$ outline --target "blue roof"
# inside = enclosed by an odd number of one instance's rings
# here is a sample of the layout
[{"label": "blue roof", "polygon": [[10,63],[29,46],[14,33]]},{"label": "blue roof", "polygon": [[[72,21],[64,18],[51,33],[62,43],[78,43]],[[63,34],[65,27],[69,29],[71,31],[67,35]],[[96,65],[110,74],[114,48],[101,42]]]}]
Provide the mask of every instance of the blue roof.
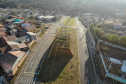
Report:
[{"label": "blue roof", "polygon": [[120,27],[118,26],[114,26],[114,28],[120,29]]},{"label": "blue roof", "polygon": [[23,20],[17,19],[15,20],[13,21],[15,22],[21,22]]}]

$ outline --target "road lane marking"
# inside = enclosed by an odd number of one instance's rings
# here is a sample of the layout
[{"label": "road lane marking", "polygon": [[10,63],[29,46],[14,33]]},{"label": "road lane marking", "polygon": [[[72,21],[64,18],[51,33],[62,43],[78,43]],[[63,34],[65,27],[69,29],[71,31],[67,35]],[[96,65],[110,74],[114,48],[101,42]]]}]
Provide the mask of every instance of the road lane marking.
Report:
[{"label": "road lane marking", "polygon": [[29,84],[31,84],[31,83],[33,79],[33,77],[30,77]]},{"label": "road lane marking", "polygon": [[29,78],[31,77],[27,77],[27,79],[26,84],[30,83],[29,82]]},{"label": "road lane marking", "polygon": [[20,83],[22,83],[23,77],[22,77],[20,81]]},{"label": "road lane marking", "polygon": [[38,62],[38,58],[42,55],[41,54],[40,52],[39,56],[38,56],[36,61],[33,67],[31,73],[33,71],[35,67],[37,62]]},{"label": "road lane marking", "polygon": [[36,77],[35,79],[33,84],[35,84],[36,80]]},{"label": "road lane marking", "polygon": [[[34,53],[33,52],[33,56],[32,53],[30,57],[28,58],[31,58],[26,61],[28,61],[28,65],[27,63],[25,68],[26,69],[24,69],[22,74],[20,75],[23,76],[23,73],[27,70],[29,65],[31,61],[35,55],[38,49],[39,47],[40,49],[40,46],[45,38],[47,37],[47,32],[50,30],[46,31],[46,32],[42,38],[40,39],[42,40],[37,47]],[[21,81],[21,76],[20,79]],[[58,28],[59,28],[59,27],[58,26]],[[20,81],[19,80],[19,82],[20,82]]]},{"label": "road lane marking", "polygon": [[25,77],[24,82],[24,84],[26,84],[27,78],[28,77]]}]

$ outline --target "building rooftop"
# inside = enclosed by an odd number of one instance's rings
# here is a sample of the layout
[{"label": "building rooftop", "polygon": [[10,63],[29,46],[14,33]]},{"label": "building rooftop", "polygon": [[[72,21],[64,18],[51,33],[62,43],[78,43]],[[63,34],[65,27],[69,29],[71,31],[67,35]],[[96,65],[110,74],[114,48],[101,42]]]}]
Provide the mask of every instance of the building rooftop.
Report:
[{"label": "building rooftop", "polygon": [[37,35],[35,33],[31,32],[26,32],[27,34],[32,35]]},{"label": "building rooftop", "polygon": [[12,41],[11,41],[6,42],[10,45],[19,45],[20,43]]},{"label": "building rooftop", "polygon": [[31,31],[37,28],[33,25],[31,26],[25,27],[25,29],[29,30],[27,31]]},{"label": "building rooftop", "polygon": [[112,49],[110,49],[107,56],[110,57],[120,60],[123,60],[121,61],[126,60],[126,53],[118,50]]},{"label": "building rooftop", "polygon": [[0,62],[6,72],[7,72],[12,69],[13,66],[18,57],[20,57],[20,56],[25,54],[25,52],[21,51],[10,51],[6,53],[0,57]]},{"label": "building rooftop", "polygon": [[1,38],[3,38],[7,41],[13,41],[18,38],[14,35],[10,35],[12,36],[5,36]]}]

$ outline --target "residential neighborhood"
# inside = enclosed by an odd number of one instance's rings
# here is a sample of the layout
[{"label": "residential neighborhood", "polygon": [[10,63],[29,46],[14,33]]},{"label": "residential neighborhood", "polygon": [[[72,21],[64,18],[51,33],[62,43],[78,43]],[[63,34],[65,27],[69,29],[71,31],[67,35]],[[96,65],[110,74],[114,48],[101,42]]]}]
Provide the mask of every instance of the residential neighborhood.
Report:
[{"label": "residential neighborhood", "polygon": [[126,0],[0,0],[0,84],[126,84],[126,8]]},{"label": "residential neighborhood", "polygon": [[[11,80],[14,75],[15,75],[19,68],[27,57],[27,56],[30,52],[31,51],[31,47],[34,43],[39,37],[39,36],[44,29],[42,27],[44,24],[41,22],[51,22],[56,20],[55,16],[43,16],[43,12],[42,14],[41,11],[35,10],[36,11],[32,11],[29,9],[25,9],[21,10],[15,9],[5,9],[1,8],[0,11],[0,74],[1,72],[0,79],[0,83],[8,84],[10,78]],[[38,17],[42,16],[42,18],[38,18]]]}]

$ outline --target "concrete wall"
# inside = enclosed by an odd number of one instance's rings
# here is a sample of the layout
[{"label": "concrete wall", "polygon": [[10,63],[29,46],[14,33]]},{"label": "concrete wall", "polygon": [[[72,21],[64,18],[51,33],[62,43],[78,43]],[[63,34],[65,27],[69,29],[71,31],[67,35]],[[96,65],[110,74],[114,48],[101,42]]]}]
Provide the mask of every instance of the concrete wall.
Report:
[{"label": "concrete wall", "polygon": [[110,46],[121,50],[126,51],[126,48],[125,48],[121,46],[116,45],[106,41],[98,39],[100,40],[98,41],[108,46]]},{"label": "concrete wall", "polygon": [[12,71],[13,73],[13,75],[15,75],[17,71],[23,62],[26,58],[29,53],[29,51],[27,51],[25,55],[22,57],[20,61],[18,61],[17,66],[16,64]]},{"label": "concrete wall", "polygon": [[25,53],[24,51],[22,55],[18,57],[13,66],[12,69],[13,70],[16,65],[21,61],[25,54]]}]

